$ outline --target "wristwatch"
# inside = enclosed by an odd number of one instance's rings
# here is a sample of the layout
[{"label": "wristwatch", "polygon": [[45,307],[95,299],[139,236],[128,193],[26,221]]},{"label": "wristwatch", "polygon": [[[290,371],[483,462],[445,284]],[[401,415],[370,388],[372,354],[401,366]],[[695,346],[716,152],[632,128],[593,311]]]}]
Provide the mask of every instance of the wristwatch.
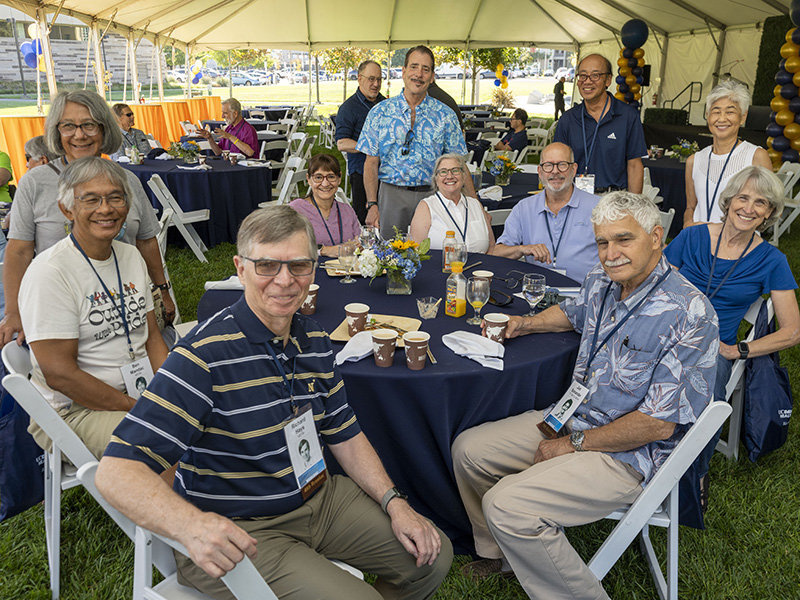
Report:
[{"label": "wristwatch", "polygon": [[576,452],[584,452],[583,443],[585,436],[584,431],[576,431],[571,433],[569,438],[571,443],[573,447]]},{"label": "wristwatch", "polygon": [[171,283],[172,282],[168,281],[162,284],[154,284],[155,287],[163,291],[167,291],[172,288],[171,287]]},{"label": "wristwatch", "polygon": [[749,352],[749,344],[744,341],[740,341],[737,345],[739,352],[739,358],[744,360],[748,358]]},{"label": "wristwatch", "polygon": [[367,202],[366,205],[367,210],[374,206],[378,206],[378,202],[370,201],[371,202]]},{"label": "wristwatch", "polygon": [[395,486],[386,492],[381,501],[381,507],[384,513],[388,514],[387,509],[389,502],[395,498],[399,498],[405,500],[409,497],[402,492]]}]

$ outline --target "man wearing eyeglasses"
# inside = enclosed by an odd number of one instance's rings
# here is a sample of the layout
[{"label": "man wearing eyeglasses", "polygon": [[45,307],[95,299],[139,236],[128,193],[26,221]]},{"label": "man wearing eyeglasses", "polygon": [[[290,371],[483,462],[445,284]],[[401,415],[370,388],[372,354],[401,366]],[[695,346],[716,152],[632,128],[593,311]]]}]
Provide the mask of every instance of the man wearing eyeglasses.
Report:
[{"label": "man wearing eyeglasses", "polygon": [[[110,502],[140,525],[182,542],[193,560],[177,555],[178,578],[215,598],[231,598],[220,578],[247,555],[279,598],[372,598],[378,596],[413,599],[431,597],[449,570],[453,551],[447,537],[412,509],[386,473],[351,409],[327,334],[311,319],[297,313],[313,283],[317,252],[312,223],[288,206],[275,206],[253,212],[240,226],[234,263],[245,294],[237,303],[215,315],[178,343],[132,411],[118,427],[97,472],[97,486]],[[378,576],[374,589],[328,561],[334,558]],[[348,476],[331,476],[325,468],[321,448],[324,443]],[[156,475],[180,459],[174,493]],[[304,439],[309,445],[309,460],[304,460],[298,449]],[[309,480],[309,469],[320,469]]]},{"label": "man wearing eyeglasses", "polygon": [[135,117],[129,105],[121,103],[116,103],[112,108],[123,135],[123,144],[119,151],[110,156],[114,161],[120,156],[125,154],[135,146],[144,157],[151,149],[150,145],[145,133],[141,130],[134,127],[135,121]]},{"label": "man wearing eyeglasses", "polygon": [[573,149],[578,167],[576,183],[578,187],[591,193],[602,194],[617,190],[626,190],[641,194],[643,187],[643,170],[642,157],[648,154],[638,110],[617,99],[606,90],[612,83],[612,65],[604,56],[593,54],[586,57],[579,63],[576,76],[577,86],[584,101],[563,114],[557,125],[554,141],[566,144]]},{"label": "man wearing eyeglasses", "polygon": [[[434,78],[434,56],[427,46],[418,46],[408,51],[403,69],[404,90],[401,94],[378,104],[370,110],[355,149],[365,154],[364,181],[367,197],[367,225],[380,227],[381,234],[385,239],[394,235],[393,228],[406,232],[419,202],[431,194],[431,182],[436,159],[443,154],[452,153],[464,155],[468,152],[456,114],[444,104],[428,95],[428,88]],[[472,179],[467,177],[467,196],[475,197]]]},{"label": "man wearing eyeglasses", "polygon": [[573,184],[577,168],[572,150],[562,143],[551,143],[542,152],[538,173],[544,189],[534,196],[524,199],[514,206],[504,225],[504,230],[491,254],[517,259],[524,256],[527,262],[558,271],[581,283],[586,275],[598,263],[598,255],[591,223],[591,213],[599,201],[599,197],[579,189]]},{"label": "man wearing eyeglasses", "polygon": [[355,151],[357,142],[370,109],[385,98],[380,92],[382,81],[382,72],[379,64],[371,59],[361,63],[358,68],[358,90],[340,106],[335,121],[336,128],[335,133],[338,150],[343,153],[347,152],[347,166],[352,188],[352,204],[360,223],[365,224],[367,213],[366,203],[367,199],[363,178],[365,155],[361,152]]}]

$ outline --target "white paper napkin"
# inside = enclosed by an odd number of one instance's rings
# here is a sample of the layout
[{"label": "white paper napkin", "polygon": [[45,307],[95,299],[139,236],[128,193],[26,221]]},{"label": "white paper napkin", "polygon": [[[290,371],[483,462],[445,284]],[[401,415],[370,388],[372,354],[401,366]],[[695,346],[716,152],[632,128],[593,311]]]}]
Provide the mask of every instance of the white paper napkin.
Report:
[{"label": "white paper napkin", "polygon": [[237,164],[248,167],[271,167],[268,163],[257,161],[239,160]]},{"label": "white paper napkin", "polygon": [[372,332],[368,331],[363,331],[358,333],[349,340],[345,346],[336,356],[336,364],[340,365],[347,361],[355,362],[373,354]]},{"label": "white paper napkin", "polygon": [[481,199],[487,200],[498,201],[502,200],[503,195],[503,191],[500,186],[494,185],[478,191],[478,194]]},{"label": "white paper napkin", "polygon": [[244,288],[239,279],[235,274],[227,279],[220,281],[207,281],[205,284],[205,290],[243,290]]},{"label": "white paper napkin", "polygon": [[199,164],[195,166],[177,165],[177,168],[184,170],[211,170],[212,168],[209,164]]},{"label": "white paper napkin", "polygon": [[131,162],[130,158],[124,155],[121,155],[115,160],[119,163],[129,163]]},{"label": "white paper napkin", "polygon": [[156,160],[173,160],[173,157],[169,154],[165,152],[155,157]]},{"label": "white paper napkin", "polygon": [[477,334],[463,331],[458,331],[442,336],[442,342],[456,354],[473,360],[486,367],[502,371],[504,367],[503,359],[505,349],[503,345]]}]

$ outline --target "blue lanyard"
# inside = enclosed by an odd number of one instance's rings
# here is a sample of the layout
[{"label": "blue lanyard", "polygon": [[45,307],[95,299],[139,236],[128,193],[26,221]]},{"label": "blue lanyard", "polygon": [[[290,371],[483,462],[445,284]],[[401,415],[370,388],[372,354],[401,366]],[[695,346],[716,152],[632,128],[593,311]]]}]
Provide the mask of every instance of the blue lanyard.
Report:
[{"label": "blue lanyard", "polygon": [[610,99],[610,97],[606,91],[606,100],[602,111],[600,117],[597,121],[594,134],[590,148],[587,151],[587,145],[585,125],[584,118],[588,111],[585,104],[583,105],[584,109],[581,113],[581,121],[583,138],[584,154],[586,157],[585,169],[584,173],[588,173],[589,165],[596,141],[600,123],[604,115]]},{"label": "blue lanyard", "polygon": [[293,359],[292,378],[291,384],[289,383],[287,375],[282,363],[278,357],[270,342],[265,343],[265,345],[273,359],[273,363],[275,364],[281,375],[283,380],[284,386],[290,398],[290,404],[294,415],[298,415],[298,408],[295,402],[293,394],[293,388],[295,379],[296,363],[296,357]]},{"label": "blue lanyard", "polygon": [[465,213],[464,230],[462,231],[458,224],[452,215],[438,192],[437,191],[437,196],[442,206],[447,213],[450,219],[462,237],[462,239],[465,244],[467,243],[466,236],[467,231],[468,227],[468,200],[462,194],[462,198],[464,198],[465,209]]},{"label": "blue lanyard", "polygon": [[585,373],[583,379],[584,384],[588,379],[591,365],[598,352],[605,346],[608,341],[637,310],[641,307],[644,302],[651,294],[669,275],[672,269],[670,265],[663,275],[659,277],[655,283],[633,308],[629,311],[605,337],[598,347],[597,342],[601,322],[607,297],[610,291],[613,282],[609,283],[605,291],[598,315],[595,324],[595,329],[592,342],[592,348],[586,366]]},{"label": "blue lanyard", "polygon": [[564,233],[565,233],[570,212],[568,210],[572,207],[566,204],[563,209],[566,213],[565,220],[557,244],[554,242],[547,212],[545,210],[545,221],[546,227],[553,251],[553,266],[555,266],[557,261],[557,256],[561,241],[563,240]]},{"label": "blue lanyard", "polygon": [[726,158],[726,159],[716,185],[713,197],[709,197],[709,184],[710,172],[711,158],[713,154],[713,146],[709,155],[706,180],[706,197],[707,219],[711,222],[711,214],[723,176],[729,161],[734,151],[740,142],[738,140]]},{"label": "blue lanyard", "polygon": [[119,308],[114,304],[113,295],[109,290],[92,263],[88,256],[77,241],[73,233],[70,233],[70,237],[75,246],[86,260],[89,265],[99,280],[113,307],[117,309],[120,313],[127,340],[129,355],[131,360],[135,360],[135,354],[132,347],[129,325],[126,318],[124,305],[123,288],[121,280],[121,276],[116,255],[113,246],[111,249],[118,277],[119,303]]},{"label": "blue lanyard", "polygon": [[725,222],[723,222],[714,253],[712,264],[705,293],[709,301],[713,298],[732,273],[750,247],[755,237],[755,231],[752,235],[747,245],[735,262],[726,273],[723,278],[710,295],[709,293],[713,277],[722,235],[724,230]]},{"label": "blue lanyard", "polygon": [[[326,221],[321,212],[321,211],[314,198],[311,194],[310,198],[317,211],[328,234],[330,238],[332,247],[333,246],[337,245],[329,229]],[[336,206],[340,241],[339,243],[343,243],[343,235],[342,222],[340,210],[338,203],[334,198],[334,205]]]}]

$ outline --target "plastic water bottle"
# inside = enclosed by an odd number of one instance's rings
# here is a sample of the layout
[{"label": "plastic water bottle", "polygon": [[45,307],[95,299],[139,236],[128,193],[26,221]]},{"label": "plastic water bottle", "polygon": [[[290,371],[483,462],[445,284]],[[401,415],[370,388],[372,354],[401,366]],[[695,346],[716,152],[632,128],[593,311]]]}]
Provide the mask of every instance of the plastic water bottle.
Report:
[{"label": "plastic water bottle", "polygon": [[446,284],[446,293],[445,314],[449,316],[456,317],[463,316],[466,312],[466,286],[467,282],[462,273],[464,264],[459,261],[452,261],[451,265],[452,273],[448,278]]},{"label": "plastic water bottle", "polygon": [[452,250],[455,243],[455,232],[448,230],[442,244],[442,272],[451,273],[450,258],[452,254]]}]

